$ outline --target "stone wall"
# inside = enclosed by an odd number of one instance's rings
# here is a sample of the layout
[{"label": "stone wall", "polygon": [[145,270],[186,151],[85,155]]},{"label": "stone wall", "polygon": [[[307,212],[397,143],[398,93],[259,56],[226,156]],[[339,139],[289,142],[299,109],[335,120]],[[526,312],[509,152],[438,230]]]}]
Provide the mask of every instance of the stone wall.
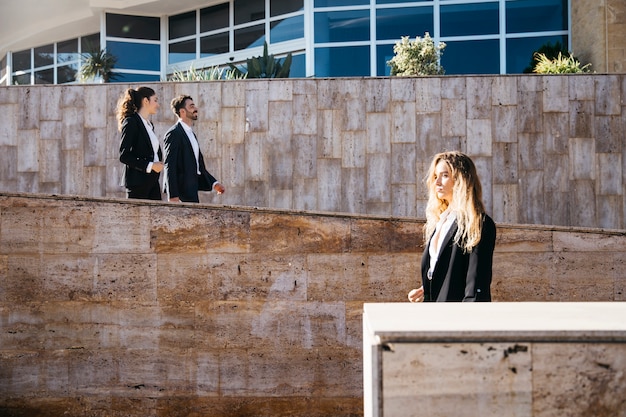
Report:
[{"label": "stone wall", "polygon": [[[362,342],[361,315],[363,302],[405,302],[407,291],[415,285],[421,250],[421,222],[411,218],[177,204],[108,199],[0,194],[0,416],[193,416],[362,416]],[[626,233],[600,230],[499,224],[494,266],[493,301],[626,301]]]},{"label": "stone wall", "polygon": [[[404,78],[255,80],[194,83],[153,83],[163,106],[153,120],[160,137],[175,120],[168,103],[178,93],[192,94],[200,109],[200,119],[196,128],[210,171],[226,185],[226,195],[202,195],[203,203],[394,216],[422,216],[427,196],[422,181],[432,155],[442,150],[459,149],[472,155],[482,176],[487,209],[498,222],[624,229],[625,225],[625,166],[626,77],[622,75],[591,75],[527,76],[499,76]],[[115,104],[125,85],[22,86],[0,87],[0,191],[89,196],[124,197],[120,182],[122,167],[118,159],[119,136],[114,115]]]},{"label": "stone wall", "polygon": [[572,48],[574,55],[580,59],[583,64],[591,63],[593,72],[604,73],[624,73],[626,69],[626,19],[626,3],[622,0],[571,0]]}]

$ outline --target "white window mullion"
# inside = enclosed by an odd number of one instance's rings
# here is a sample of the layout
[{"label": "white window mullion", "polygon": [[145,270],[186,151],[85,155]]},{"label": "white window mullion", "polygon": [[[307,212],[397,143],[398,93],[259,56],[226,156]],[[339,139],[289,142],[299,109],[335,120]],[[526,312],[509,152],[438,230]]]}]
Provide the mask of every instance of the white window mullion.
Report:
[{"label": "white window mullion", "polygon": [[499,0],[499,40],[500,62],[500,74],[507,74],[507,54],[506,17],[506,0]]}]

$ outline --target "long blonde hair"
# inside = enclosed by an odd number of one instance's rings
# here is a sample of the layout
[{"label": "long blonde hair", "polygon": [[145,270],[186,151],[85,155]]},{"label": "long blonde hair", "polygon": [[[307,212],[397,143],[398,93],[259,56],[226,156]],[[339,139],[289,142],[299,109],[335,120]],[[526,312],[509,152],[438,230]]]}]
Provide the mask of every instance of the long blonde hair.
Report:
[{"label": "long blonde hair", "polygon": [[[454,238],[455,243],[462,247],[465,252],[470,252],[479,243],[481,238],[482,218],[485,211],[482,199],[482,187],[473,161],[463,153],[458,151],[442,152],[434,156],[425,180],[428,189],[429,197],[426,209],[426,223],[424,227],[424,238],[427,243],[434,232],[441,215],[448,207],[456,214],[456,220],[458,228]],[[451,176],[454,180],[452,203],[439,199],[436,192],[436,178],[435,173],[436,167],[443,160],[449,167]]]}]

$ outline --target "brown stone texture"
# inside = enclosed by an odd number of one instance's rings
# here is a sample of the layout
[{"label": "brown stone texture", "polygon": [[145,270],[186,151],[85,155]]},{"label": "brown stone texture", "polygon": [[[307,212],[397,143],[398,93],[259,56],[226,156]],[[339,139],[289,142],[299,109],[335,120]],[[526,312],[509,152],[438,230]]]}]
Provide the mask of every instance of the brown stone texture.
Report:
[{"label": "brown stone texture", "polygon": [[[46,416],[362,416],[362,307],[364,302],[406,302],[407,291],[417,285],[422,249],[422,221],[414,218],[186,204],[170,204],[109,198],[61,197],[3,193],[0,200],[0,416]],[[492,289],[494,301],[626,301],[626,236],[624,232],[551,226],[499,224]],[[576,366],[558,371],[569,377],[560,397],[532,398],[546,410],[561,409],[575,383],[591,378],[605,378],[608,385],[621,376],[609,374],[613,362],[624,356],[618,349],[595,353],[591,347],[585,355],[597,355],[602,366],[578,374]],[[548,359],[533,365],[533,377],[553,385],[555,378]],[[557,354],[577,356],[573,348],[565,347]],[[596,394],[577,404],[591,404]],[[522,399],[531,404],[526,390]]]},{"label": "brown stone texture", "polygon": [[[499,222],[619,229],[626,227],[625,163],[626,75],[604,74],[540,75],[402,78],[249,80],[190,83],[159,83],[152,86],[163,103],[179,92],[193,95],[201,112],[195,128],[209,169],[228,188],[226,194],[200,193],[201,202],[212,204],[404,217],[422,217],[427,195],[423,180],[433,154],[454,148],[468,153],[476,162],[481,179],[487,210]],[[119,139],[114,105],[126,85],[0,86],[0,191],[117,198],[126,196],[120,184],[123,167],[118,159]],[[176,120],[165,105],[151,119],[160,138]],[[609,0],[597,6],[611,11],[608,15],[616,24],[624,17],[623,1]],[[588,2],[584,22],[595,25],[594,2]],[[190,245],[202,250],[213,243],[199,235]],[[167,239],[159,239],[159,245],[167,245]]]}]

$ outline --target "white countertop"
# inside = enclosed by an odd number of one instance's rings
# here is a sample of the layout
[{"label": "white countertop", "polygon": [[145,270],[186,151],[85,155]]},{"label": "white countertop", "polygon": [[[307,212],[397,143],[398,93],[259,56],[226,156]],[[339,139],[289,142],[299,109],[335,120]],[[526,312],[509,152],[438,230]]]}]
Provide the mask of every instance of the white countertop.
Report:
[{"label": "white countertop", "polygon": [[593,341],[626,342],[626,302],[502,302],[480,303],[364,303],[364,326],[378,343],[385,342],[482,341]]}]

